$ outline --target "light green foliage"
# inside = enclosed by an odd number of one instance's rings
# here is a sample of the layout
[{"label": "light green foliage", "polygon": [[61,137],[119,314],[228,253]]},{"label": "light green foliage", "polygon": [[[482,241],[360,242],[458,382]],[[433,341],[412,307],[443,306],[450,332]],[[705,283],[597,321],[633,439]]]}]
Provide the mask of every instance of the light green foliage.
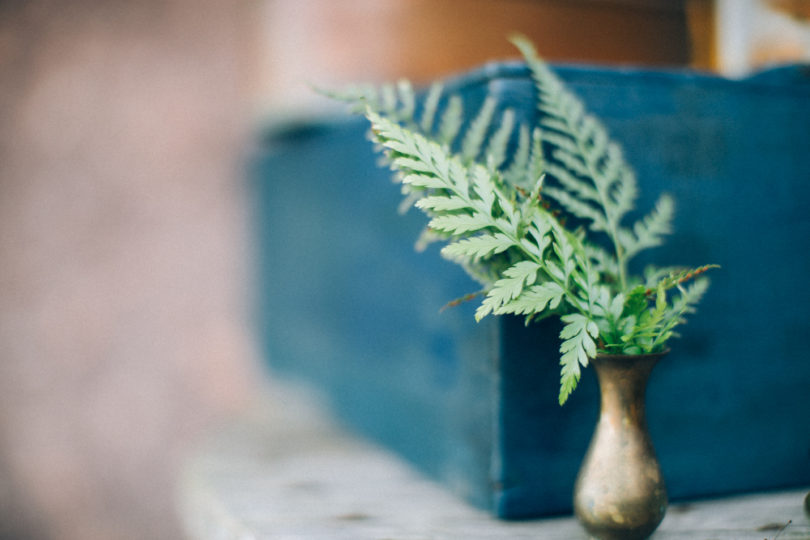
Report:
[{"label": "light green foliage", "polygon": [[589,358],[596,356],[596,346],[594,339],[599,337],[598,326],[585,315],[577,313],[562,316],[562,321],[566,323],[560,335],[563,340],[560,350],[562,354],[561,362],[562,366],[560,395],[559,400],[561,404],[565,402],[570,394],[575,389],[580,377],[580,366],[587,367]]},{"label": "light green foliage", "polygon": [[[527,40],[517,37],[513,41],[524,55],[535,82],[540,120],[537,126],[516,125],[514,111],[499,109],[496,100],[489,96],[466,122],[460,97],[444,95],[441,85],[433,85],[420,101],[407,81],[377,89],[359,86],[331,96],[349,102],[353,111],[363,112],[371,123],[371,136],[399,181],[408,207],[412,203],[430,218],[419,243],[445,240],[441,255],[459,264],[483,286],[483,299],[475,314],[477,321],[489,315],[515,314],[526,317],[526,322],[557,315],[564,324],[560,337],[561,386],[559,400],[562,405],[579,382],[581,371],[597,353],[638,354],[662,351],[685,315],[692,312],[709,284],[701,275],[713,266],[691,269],[648,269],[644,279],[628,275],[628,261],[642,250],[660,245],[671,229],[674,205],[671,198],[663,194],[648,215],[629,225],[624,222],[637,197],[636,179],[617,144],[611,141],[604,128],[541,60]],[[584,221],[586,226],[572,230],[564,226],[568,216]],[[600,247],[607,241],[612,249]]]}]

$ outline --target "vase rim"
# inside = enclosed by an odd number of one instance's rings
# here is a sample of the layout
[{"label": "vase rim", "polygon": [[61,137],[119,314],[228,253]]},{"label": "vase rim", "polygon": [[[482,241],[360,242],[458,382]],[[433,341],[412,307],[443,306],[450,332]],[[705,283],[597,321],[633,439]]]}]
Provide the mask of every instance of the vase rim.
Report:
[{"label": "vase rim", "polygon": [[637,354],[625,354],[621,353],[617,354],[613,353],[597,353],[596,358],[594,359],[613,360],[626,360],[630,361],[645,358],[657,358],[659,359],[667,355],[671,351],[670,347],[658,352]]}]

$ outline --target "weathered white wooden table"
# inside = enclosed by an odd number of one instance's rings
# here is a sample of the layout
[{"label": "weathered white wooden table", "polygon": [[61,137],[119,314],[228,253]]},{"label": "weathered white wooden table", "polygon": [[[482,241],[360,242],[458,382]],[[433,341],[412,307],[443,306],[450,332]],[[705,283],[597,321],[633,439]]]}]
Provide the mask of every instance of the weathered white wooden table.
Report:
[{"label": "weathered white wooden table", "polygon": [[[586,535],[571,517],[521,522],[503,522],[465,504],[388,452],[342,431],[310,397],[281,388],[271,389],[266,400],[204,445],[185,465],[179,492],[180,510],[190,537],[200,540],[381,540],[586,539]],[[810,539],[810,523],[802,508],[806,489],[717,500],[672,505],[653,540],[748,539]]]}]

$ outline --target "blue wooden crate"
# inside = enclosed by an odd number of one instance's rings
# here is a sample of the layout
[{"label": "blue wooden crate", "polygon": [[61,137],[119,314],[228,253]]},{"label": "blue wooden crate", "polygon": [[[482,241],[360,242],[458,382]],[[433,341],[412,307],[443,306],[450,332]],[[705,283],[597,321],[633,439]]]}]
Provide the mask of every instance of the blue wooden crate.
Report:
[{"label": "blue wooden crate", "polygon": [[[518,318],[502,317],[474,323],[475,304],[439,311],[444,303],[478,288],[457,266],[440,258],[437,247],[418,254],[412,247],[426,220],[419,212],[397,215],[400,194],[386,170],[378,169],[362,118],[305,124],[268,134],[250,169],[260,276],[257,286],[257,321],[268,364],[275,374],[306,379],[319,387],[346,423],[390,447],[470,501],[507,519],[568,512],[574,480],[596,420],[598,392],[591,370],[563,409],[556,404],[559,377],[557,323],[549,321],[526,328]],[[558,72],[623,145],[638,174],[641,194],[637,208],[646,213],[662,190],[673,194],[677,205],[675,232],[665,246],[651,251],[638,264],[720,264],[706,298],[672,345],[674,351],[656,368],[648,390],[648,421],[672,498],[680,499],[810,484],[810,230],[810,76],[807,69],[793,65],[737,82],[695,73],[574,67],[558,68]],[[534,120],[534,89],[523,64],[492,64],[448,83],[473,108],[489,93],[525,120]]]}]

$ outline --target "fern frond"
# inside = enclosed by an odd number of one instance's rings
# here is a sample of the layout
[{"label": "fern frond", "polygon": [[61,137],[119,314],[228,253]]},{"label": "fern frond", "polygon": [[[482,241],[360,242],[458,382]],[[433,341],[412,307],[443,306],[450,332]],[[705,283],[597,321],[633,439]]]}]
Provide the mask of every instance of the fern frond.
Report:
[{"label": "fern frond", "polygon": [[[389,154],[392,167],[398,171],[397,179],[410,189],[424,190],[430,193],[415,204],[432,218],[428,225],[428,233],[422,235],[421,242],[433,238],[461,237],[469,234],[492,229],[493,234],[499,232],[512,238],[517,228],[515,211],[512,204],[495,183],[489,170],[478,164],[465,167],[458,156],[452,155],[449,149],[427,139],[370,110],[366,113],[378,142]],[[493,272],[483,272],[475,265],[473,257],[468,259],[462,265],[476,279],[486,284],[495,281],[488,277]],[[492,215],[497,209],[504,217]]]},{"label": "fern frond", "polygon": [[552,242],[551,235],[552,224],[549,218],[540,212],[536,212],[531,216],[531,220],[526,227],[526,234],[521,240],[521,247],[526,251],[534,256],[536,260],[542,260],[548,265],[547,257],[545,255],[545,251]]},{"label": "fern frond", "polygon": [[423,133],[428,134],[432,133],[434,121],[438,107],[439,101],[443,91],[443,85],[437,82],[431,85],[424,102],[420,123],[420,127]]},{"label": "fern frond", "polygon": [[674,203],[671,197],[667,195],[662,195],[657,202],[654,209],[646,216],[634,224],[631,234],[626,228],[620,232],[620,237],[627,260],[644,249],[661,245],[663,241],[663,236],[671,233],[671,224],[674,214]]},{"label": "fern frond", "polygon": [[[564,133],[560,133],[553,131],[547,129],[543,130],[543,141],[551,144],[554,148],[553,156],[569,168],[584,176],[590,175],[591,173],[585,160],[585,156],[582,150],[570,132],[570,125],[569,131]],[[570,123],[575,121],[569,119]]]},{"label": "fern frond", "polygon": [[429,213],[439,213],[457,210],[461,210],[469,208],[469,203],[466,201],[457,197],[438,195],[433,196],[427,196],[418,200],[413,204],[418,208],[424,210]]},{"label": "fern frond", "polygon": [[695,268],[689,269],[676,269],[671,271],[664,277],[659,280],[655,287],[662,286],[667,290],[676,287],[696,278],[697,277],[712,269],[719,268],[719,265],[711,264]]},{"label": "fern frond", "polygon": [[613,283],[618,282],[619,275],[618,262],[600,246],[589,244],[585,244],[585,252],[587,257],[598,274],[605,276],[605,279]]},{"label": "fern frond", "polygon": [[677,267],[673,266],[667,267],[658,267],[653,265],[649,265],[644,268],[643,275],[644,280],[643,285],[648,292],[656,289],[659,282],[671,275],[673,275],[689,270],[684,267]]},{"label": "fern frond", "polygon": [[521,125],[518,131],[518,140],[516,149],[512,156],[511,162],[509,166],[503,173],[503,179],[509,184],[521,188],[526,188],[528,184],[536,180],[529,180],[527,172],[527,166],[529,162],[530,146],[531,141],[530,132],[527,126]]},{"label": "fern frond", "polygon": [[680,287],[680,294],[673,302],[672,307],[668,310],[663,318],[660,331],[653,341],[651,350],[655,350],[662,347],[664,343],[674,335],[674,327],[685,322],[684,315],[695,311],[695,307],[699,302],[708,288],[709,284],[709,279],[702,278],[685,287]]},{"label": "fern frond", "polygon": [[626,342],[633,342],[640,346],[644,353],[649,353],[653,352],[656,338],[661,332],[661,326],[667,313],[667,305],[666,289],[661,282],[656,289],[654,308],[645,310],[641,315],[637,317],[637,323],[633,333],[622,338]]},{"label": "fern frond", "polygon": [[415,112],[415,92],[409,80],[402,79],[397,82],[397,95],[400,105],[397,112],[397,116],[402,119],[407,119],[408,122],[413,121]]},{"label": "fern frond", "polygon": [[[424,174],[412,173],[406,175],[401,178],[401,182],[412,189],[442,189],[446,187],[445,181],[440,177]],[[420,165],[408,159],[404,158],[396,158],[393,166],[400,167],[415,167]]]},{"label": "fern frond", "polygon": [[[635,175],[625,161],[619,146],[611,141],[603,124],[586,112],[583,105],[541,60],[528,42],[516,39],[534,78],[540,117],[536,126],[520,125],[515,141],[515,114],[510,109],[498,114],[495,98],[487,97],[471,119],[465,119],[461,97],[443,95],[442,85],[434,85],[417,100],[412,86],[404,81],[376,89],[356,88],[347,100],[355,107],[362,106],[371,125],[371,135],[401,185],[405,206],[414,205],[430,219],[416,247],[438,240],[447,242],[440,254],[462,266],[468,274],[483,285],[483,291],[450,303],[484,295],[474,317],[509,314],[524,316],[527,322],[550,315],[560,316],[564,325],[560,335],[560,404],[564,403],[577,385],[583,368],[599,351],[636,354],[661,350],[706,290],[706,280],[691,281],[714,266],[685,269],[670,268],[649,272],[645,282],[637,277],[627,278],[627,262],[640,251],[659,244],[669,231],[674,207],[669,196],[661,197],[652,211],[629,227],[621,224],[638,197]],[[565,229],[560,213],[585,221],[581,227]],[[602,247],[606,235],[613,243],[613,253]]]},{"label": "fern frond", "polygon": [[[670,270],[667,275],[659,279],[652,289],[641,285],[633,289],[627,297],[624,312],[631,321],[624,322],[627,327],[621,338],[625,345],[621,352],[644,353],[660,351],[668,339],[672,338],[674,326],[685,322],[684,315],[693,311],[708,286],[708,280],[702,278],[687,286],[682,284],[701,275],[717,265],[708,265],[693,269]],[[677,287],[679,294],[670,302],[667,297],[667,291]],[[648,281],[658,278],[664,270],[659,271],[651,270],[648,276]],[[649,299],[654,292],[655,300],[653,307],[648,307]]]},{"label": "fern frond", "polygon": [[621,149],[615,144],[608,145],[605,160],[602,165],[602,173],[609,181],[612,187],[609,193],[610,200],[614,202],[614,211],[620,220],[625,215],[632,210],[638,195],[637,184],[634,171],[627,166],[622,157]]},{"label": "fern frond", "polygon": [[559,397],[559,404],[563,405],[577,385],[581,374],[580,366],[587,367],[590,359],[596,355],[596,345],[595,341],[599,336],[599,330],[597,325],[582,314],[570,314],[560,318],[565,324],[560,334],[562,341],[560,348],[562,355],[560,360],[561,368],[561,385]]},{"label": "fern frond", "polygon": [[[576,168],[569,165],[561,166],[556,163],[548,163],[546,167],[547,172],[557,180],[564,188],[567,192],[583,201],[587,201],[596,204],[600,204],[600,195],[588,182],[577,176],[572,170]],[[604,210],[600,210],[600,213],[604,214]]]},{"label": "fern frond", "polygon": [[[555,162],[563,166],[557,166],[557,170],[563,172],[572,177],[578,180],[576,191],[584,193],[581,195],[595,201],[600,201],[598,192],[589,185],[590,181],[590,173],[588,167],[578,155],[558,147],[551,154]],[[567,178],[558,178],[560,182],[566,185],[574,182],[566,182]],[[550,134],[544,134],[544,139],[553,138]],[[554,174],[556,179],[558,174]],[[560,138],[561,141],[566,139]],[[585,189],[586,187],[591,189]]]},{"label": "fern frond", "polygon": [[[538,110],[547,118],[542,120],[545,130],[544,140],[556,148],[554,158],[570,171],[574,171],[590,183],[598,196],[599,212],[605,215],[604,223],[599,220],[590,220],[596,232],[606,232],[613,242],[618,263],[621,285],[625,286],[627,259],[619,234],[621,220],[631,207],[637,191],[634,175],[626,173],[631,169],[624,161],[617,147],[609,141],[606,130],[599,121],[585,112],[581,101],[568,91],[554,73],[542,62],[531,44],[523,38],[514,38],[513,42],[521,50],[531,71],[538,93]],[[570,195],[589,201],[594,200],[588,190],[576,189]],[[564,184],[579,185],[572,181],[574,176],[569,173],[566,177],[557,179]]]},{"label": "fern frond", "polygon": [[495,254],[501,253],[514,246],[514,241],[506,235],[502,233],[495,233],[493,234],[484,234],[459,240],[442,248],[441,253],[443,256],[451,260],[468,260],[477,261]]},{"label": "fern frond", "polygon": [[487,96],[477,114],[470,124],[464,136],[461,146],[461,156],[463,161],[468,162],[476,161],[475,160],[481,152],[483,143],[491,125],[496,105],[495,99],[491,96]]},{"label": "fern frond", "polygon": [[540,118],[539,124],[544,130],[565,134],[568,130],[567,124],[555,115],[551,116],[545,115]]},{"label": "fern frond", "polygon": [[705,278],[698,279],[688,286],[681,289],[681,295],[674,301],[672,311],[679,315],[690,312],[701,299],[707,290],[709,285],[709,280]]},{"label": "fern frond", "polygon": [[514,129],[515,114],[513,110],[507,109],[502,113],[499,127],[493,134],[485,151],[488,166],[493,169],[500,169],[507,157],[507,150],[510,139]]},{"label": "fern frond", "polygon": [[491,225],[490,221],[478,215],[456,214],[458,215],[441,215],[432,219],[427,225],[432,229],[448,233],[452,235],[458,235],[481,230]]},{"label": "fern frond", "polygon": [[497,308],[494,312],[497,315],[507,314],[524,315],[530,316],[545,311],[547,307],[552,310],[557,308],[560,304],[565,295],[565,291],[559,284],[552,282],[546,282],[538,285],[534,285],[523,290],[519,296]]},{"label": "fern frond", "polygon": [[463,105],[460,96],[451,96],[445,109],[442,114],[440,122],[438,140],[442,144],[450,146],[457,136],[463,122]]},{"label": "fern frond", "polygon": [[495,282],[495,283],[478,309],[475,314],[475,318],[479,321],[488,314],[496,311],[504,305],[520,295],[525,287],[533,284],[537,277],[537,272],[541,269],[540,265],[532,261],[521,261],[503,272],[504,277]]},{"label": "fern frond", "polygon": [[546,170],[546,164],[545,155],[543,149],[543,141],[542,130],[536,128],[532,134],[532,145],[527,177],[527,182],[531,185],[544,175]]},{"label": "fern frond", "polygon": [[551,228],[553,239],[552,248],[558,259],[562,273],[561,280],[567,285],[569,280],[580,265],[580,261],[576,257],[584,255],[584,249],[578,239],[573,236],[560,226],[557,222],[553,222]]}]

